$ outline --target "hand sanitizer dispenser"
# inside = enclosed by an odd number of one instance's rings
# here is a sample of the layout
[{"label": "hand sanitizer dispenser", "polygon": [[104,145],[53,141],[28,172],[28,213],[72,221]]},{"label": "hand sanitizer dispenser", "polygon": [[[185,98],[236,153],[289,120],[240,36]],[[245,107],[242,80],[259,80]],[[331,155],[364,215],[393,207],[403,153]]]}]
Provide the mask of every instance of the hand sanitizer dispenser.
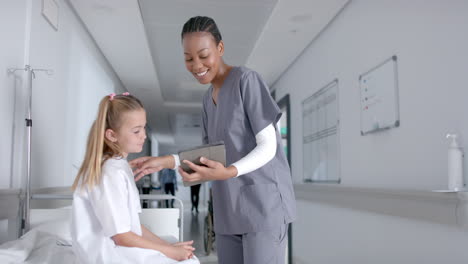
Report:
[{"label": "hand sanitizer dispenser", "polygon": [[448,152],[448,186],[449,190],[456,191],[461,191],[464,189],[463,166],[463,152],[458,143],[456,134],[447,134],[446,138],[451,140],[450,146]]}]

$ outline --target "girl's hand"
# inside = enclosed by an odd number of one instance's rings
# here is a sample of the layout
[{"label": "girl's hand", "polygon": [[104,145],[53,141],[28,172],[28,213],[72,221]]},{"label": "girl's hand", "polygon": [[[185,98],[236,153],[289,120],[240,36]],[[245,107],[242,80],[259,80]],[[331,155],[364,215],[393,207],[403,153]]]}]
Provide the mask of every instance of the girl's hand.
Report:
[{"label": "girl's hand", "polygon": [[219,162],[208,159],[204,157],[200,157],[200,162],[206,166],[199,166],[187,160],[182,161],[189,166],[194,172],[190,174],[184,171],[179,166],[179,172],[182,177],[184,181],[188,182],[201,181],[224,180],[237,176],[237,168],[234,166],[224,167],[224,165]]},{"label": "girl's hand", "polygon": [[145,157],[141,157],[133,160],[129,162],[130,166],[135,169],[134,172],[135,177],[135,181],[139,181],[142,177],[151,173],[157,172],[165,168],[174,168],[174,160],[172,156],[154,157],[147,156]]},{"label": "girl's hand", "polygon": [[180,245],[178,246],[170,246],[170,247],[165,254],[168,257],[178,261],[181,261],[189,259],[193,256],[193,251],[196,249],[189,245]]},{"label": "girl's hand", "polygon": [[178,242],[171,244],[174,246],[182,246],[187,245],[192,246],[192,245],[194,241],[192,240],[190,241]]}]

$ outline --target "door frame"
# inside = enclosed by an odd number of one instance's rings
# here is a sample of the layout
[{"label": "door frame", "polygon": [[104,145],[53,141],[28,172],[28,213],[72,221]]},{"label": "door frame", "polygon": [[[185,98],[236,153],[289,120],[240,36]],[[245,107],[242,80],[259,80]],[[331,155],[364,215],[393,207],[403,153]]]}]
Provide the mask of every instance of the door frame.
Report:
[{"label": "door frame", "polygon": [[[286,156],[291,170],[292,166],[291,159],[292,148],[291,139],[291,125],[290,96],[291,95],[287,94],[281,98],[277,103],[282,113],[284,108],[285,109],[287,117],[286,121],[287,129],[287,134],[286,138],[287,144],[287,151]],[[293,260],[292,247],[292,223],[289,224],[288,233],[288,264],[292,264],[293,263],[292,258]],[[272,94],[273,98],[277,97],[276,96],[275,90]],[[292,173],[291,176],[292,178]]]}]

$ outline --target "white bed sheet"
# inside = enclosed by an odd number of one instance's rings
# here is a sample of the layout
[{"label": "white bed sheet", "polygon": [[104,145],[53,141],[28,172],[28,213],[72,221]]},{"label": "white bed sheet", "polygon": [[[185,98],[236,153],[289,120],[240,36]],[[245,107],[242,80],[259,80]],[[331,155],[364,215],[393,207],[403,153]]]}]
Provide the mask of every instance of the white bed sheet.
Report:
[{"label": "white bed sheet", "polygon": [[33,209],[30,211],[31,215],[30,231],[19,239],[5,243],[0,246],[0,263],[24,263],[33,264],[78,263],[71,247],[70,223],[71,215],[71,207],[55,209]]},{"label": "white bed sheet", "polygon": [[[68,264],[79,263],[73,252],[71,245],[71,235],[70,231],[71,213],[71,207],[54,209],[35,209],[31,210],[31,222],[30,224],[31,230],[19,239],[5,243],[0,246],[0,263],[5,264],[21,263],[32,264],[47,264],[66,263]],[[157,233],[162,233],[161,238],[169,242],[173,243],[179,240],[172,235],[168,235],[166,228],[171,230],[161,220],[163,218],[171,219],[171,222],[177,222],[177,215],[172,216],[169,211],[163,210],[159,211],[153,210],[148,210],[149,214],[141,214],[146,216],[143,218],[150,230],[156,228]],[[170,234],[177,234],[178,230],[174,229]],[[160,212],[166,217],[161,217]],[[153,219],[159,219],[157,222]],[[160,231],[165,230],[165,233]]]},{"label": "white bed sheet", "polygon": [[72,250],[70,242],[50,233],[44,232],[37,230],[32,230],[17,240],[11,241],[0,245],[0,263],[11,264],[16,263],[39,264],[47,264],[78,263]]}]

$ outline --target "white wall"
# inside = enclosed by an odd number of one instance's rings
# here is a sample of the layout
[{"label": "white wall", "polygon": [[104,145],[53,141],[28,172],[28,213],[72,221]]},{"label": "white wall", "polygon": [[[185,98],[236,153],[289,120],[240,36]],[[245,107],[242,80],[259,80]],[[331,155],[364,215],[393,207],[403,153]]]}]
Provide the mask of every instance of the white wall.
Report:
[{"label": "white wall", "polygon": [[[26,15],[25,10],[18,10],[5,20],[8,25],[19,23],[23,27],[15,27],[14,33],[10,32],[13,41],[10,45],[16,47],[26,46],[24,62],[16,57],[23,57],[23,52],[20,48],[10,49],[4,48],[0,49],[2,54],[7,51],[12,58],[7,67],[22,67],[26,64],[30,64],[34,68],[46,68],[54,70],[54,74],[49,76],[41,72],[36,73],[36,77],[33,81],[33,100],[32,117],[33,121],[32,154],[32,187],[69,186],[73,180],[84,154],[87,135],[90,126],[96,115],[98,103],[103,96],[113,92],[120,92],[124,90],[121,83],[92,39],[66,1],[62,0],[57,1],[59,6],[59,28],[56,32],[44,18],[41,14],[42,1],[28,0],[21,4],[16,1],[9,1],[3,4],[7,7],[20,5],[20,9],[30,5],[30,14]],[[11,185],[19,188],[23,183],[24,171],[21,171],[26,164],[17,157],[25,155],[24,151],[15,145],[16,152],[15,159],[16,164],[13,177],[15,181]],[[25,145],[20,135],[24,134],[24,119],[23,114],[17,114],[16,119],[21,125],[22,130],[15,142]],[[1,186],[9,185],[7,171],[2,164]],[[30,19],[30,30],[24,30],[24,24]],[[6,89],[13,90],[10,80]],[[18,102],[19,107],[25,108],[24,102]],[[3,125],[1,134],[8,136],[8,131],[3,132]],[[11,118],[11,110],[5,114]],[[12,140],[6,142],[9,148]],[[25,100],[20,96],[17,101]]]},{"label": "white wall", "polygon": [[[23,92],[21,89],[21,80],[15,76],[21,76],[21,74],[9,75],[6,72],[8,68],[20,67],[24,66],[25,51],[25,33],[26,23],[27,5],[26,1],[0,1],[0,29],[2,41],[0,41],[0,90],[2,94],[0,97],[0,119],[2,123],[0,127],[0,188],[8,188],[12,187],[11,172],[13,132],[18,132],[18,128],[14,127],[13,121],[14,109],[20,107],[15,105],[15,98],[17,93],[19,97]],[[16,122],[19,126],[24,126],[24,122]]]},{"label": "white wall", "polygon": [[[290,92],[292,104],[292,116],[301,116],[301,101],[337,77],[339,81],[339,99],[341,158],[343,184],[364,187],[386,187],[420,189],[441,189],[447,186],[447,151],[449,143],[445,138],[447,131],[456,131],[462,135],[464,146],[468,147],[468,114],[466,74],[468,67],[467,53],[468,35],[464,34],[468,20],[468,2],[460,0],[447,3],[439,0],[423,1],[373,1],[357,0],[351,2],[337,18],[303,53],[300,57],[276,83],[273,88],[277,90],[277,99]],[[393,55],[398,55],[399,94],[401,126],[384,132],[360,136],[360,110],[358,76]],[[296,183],[302,180],[302,118],[292,118],[292,137],[294,166],[293,171]]]},{"label": "white wall", "polygon": [[357,264],[413,264],[420,263],[429,264],[452,263],[466,263],[468,259],[468,253],[466,247],[468,240],[468,234],[455,227],[441,225],[397,217],[391,217],[379,214],[333,207],[304,201],[298,201],[298,219],[293,225],[293,254],[296,264],[340,264],[344,263]]},{"label": "white wall", "polygon": [[[466,34],[468,22],[468,1],[459,0],[449,1],[432,0],[392,1],[374,1],[356,0],[351,2],[275,84],[277,99],[289,93],[291,97],[291,116],[301,117],[301,101],[337,77],[339,81],[339,101],[342,185],[375,188],[418,189],[424,190],[443,189],[447,187],[447,150],[449,143],[444,136],[448,131],[461,133],[464,147],[468,147],[468,103],[468,90],[466,79],[468,64],[468,34]],[[445,262],[464,263],[468,258],[468,254],[459,244],[468,244],[468,234],[454,227],[431,224],[419,221],[336,208],[322,204],[298,201],[299,218],[293,229],[294,257],[298,263],[437,263]],[[397,128],[365,136],[360,136],[360,109],[358,76],[393,55],[398,55],[399,94],[401,126]],[[293,174],[295,183],[301,182],[303,176],[302,141],[302,118],[291,118]]]},{"label": "white wall", "polygon": [[94,41],[70,7],[67,1],[58,1],[60,6],[59,31],[54,31],[41,15],[41,1],[33,1],[30,62],[33,66],[53,69],[55,73],[51,78],[43,75],[36,79],[33,95],[33,110],[36,117],[33,138],[33,187],[68,186],[72,182],[84,156],[88,131],[97,114],[98,104],[102,97],[110,93],[123,91],[122,84],[96,45]]}]

